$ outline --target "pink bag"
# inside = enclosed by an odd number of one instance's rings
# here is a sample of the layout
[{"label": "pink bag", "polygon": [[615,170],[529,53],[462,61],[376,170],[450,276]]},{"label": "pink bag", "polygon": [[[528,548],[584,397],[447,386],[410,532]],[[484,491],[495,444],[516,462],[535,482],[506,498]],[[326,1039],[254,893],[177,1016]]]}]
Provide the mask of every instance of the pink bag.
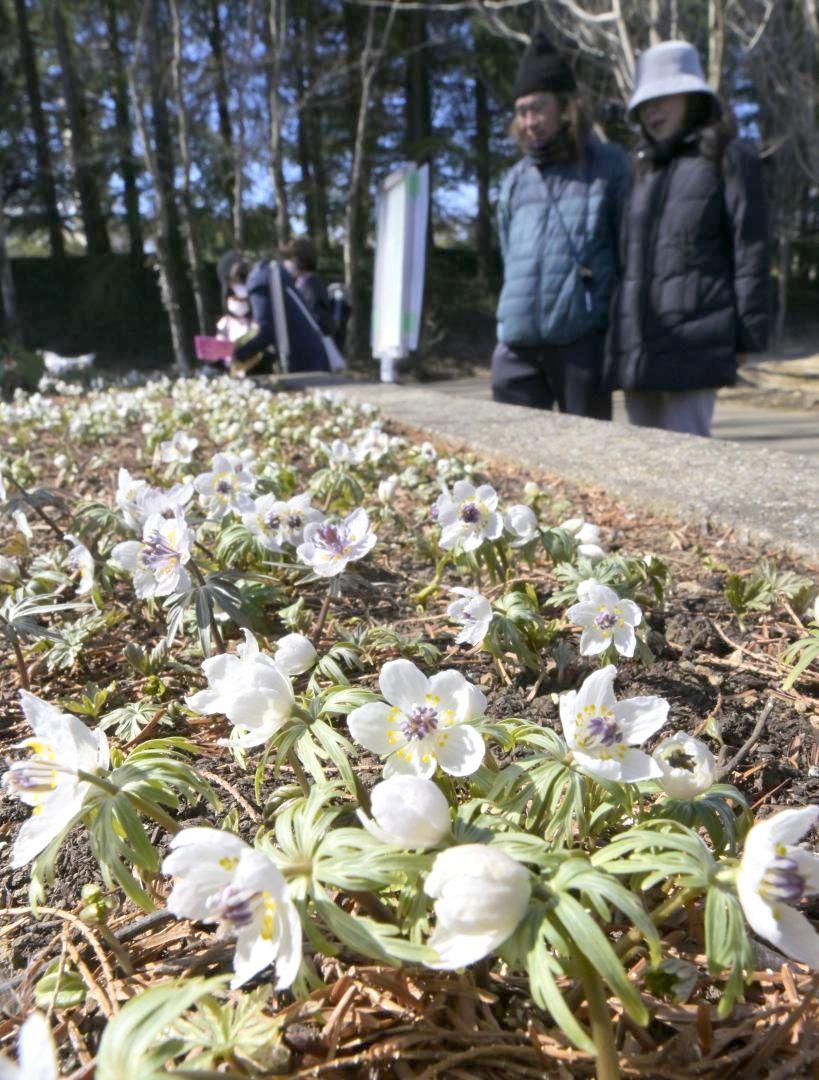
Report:
[{"label": "pink bag", "polygon": [[231,342],[219,337],[196,335],[194,341],[196,355],[199,360],[210,363],[231,359],[235,345]]}]

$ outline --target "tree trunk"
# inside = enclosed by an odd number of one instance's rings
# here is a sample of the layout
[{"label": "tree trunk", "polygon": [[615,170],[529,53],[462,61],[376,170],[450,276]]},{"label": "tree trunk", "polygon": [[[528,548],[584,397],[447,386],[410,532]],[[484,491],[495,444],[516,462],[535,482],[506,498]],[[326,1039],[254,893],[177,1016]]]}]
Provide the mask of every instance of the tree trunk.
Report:
[{"label": "tree trunk", "polygon": [[[174,168],[167,108],[162,84],[158,18],[154,0],[143,0],[132,63],[128,69],[130,91],[147,168],[151,176],[157,204],[158,216],[157,253],[162,300],[168,317],[176,369],[181,374],[189,374],[191,370],[190,339],[185,300],[186,288],[186,274],[175,199]],[[141,83],[137,67],[145,42],[149,85],[152,108],[154,143],[149,134]]]},{"label": "tree trunk", "polygon": [[[316,221],[316,232],[313,238],[319,250],[326,250],[329,246],[329,204],[327,175],[323,150],[322,113],[320,109],[312,107],[307,110],[304,118],[311,157],[314,210]],[[315,9],[313,4],[308,2],[305,23],[306,63],[307,75],[310,86],[315,81],[316,73]]]},{"label": "tree trunk", "polygon": [[138,169],[132,153],[133,132],[128,100],[128,88],[117,19],[117,6],[115,0],[107,0],[106,11],[109,47],[112,61],[113,89],[120,174],[123,182],[123,198],[130,253],[133,262],[141,265],[144,255],[144,240],[139,206]]},{"label": "tree trunk", "polygon": [[204,270],[195,218],[190,181],[192,161],[190,151],[189,120],[182,79],[182,31],[177,0],[169,0],[172,30],[173,48],[171,70],[173,92],[177,118],[179,151],[182,168],[181,211],[180,215],[182,231],[192,276],[192,281],[199,333],[206,334],[209,324],[204,277]]},{"label": "tree trunk", "polygon": [[61,220],[58,206],[46,119],[43,110],[38,69],[28,23],[26,0],[15,0],[15,6],[21,67],[25,75],[26,90],[35,140],[35,156],[37,167],[36,185],[44,220],[48,231],[51,256],[59,258],[65,255]]},{"label": "tree trunk", "polygon": [[[232,166],[234,143],[232,126],[230,117],[229,94],[224,54],[223,32],[219,4],[218,0],[209,0],[208,38],[215,70],[215,91],[219,131],[223,145],[219,167],[221,183],[227,199],[231,221],[234,226],[233,247],[238,248],[235,232],[234,200],[236,196],[234,175]],[[252,55],[248,49],[247,56]]]},{"label": "tree trunk", "polygon": [[708,0],[708,81],[716,92],[720,90],[725,42],[725,0]]},{"label": "tree trunk", "polygon": [[475,120],[475,134],[474,151],[476,167],[477,199],[477,214],[475,224],[475,238],[477,257],[478,277],[483,287],[489,287],[492,277],[492,228],[490,194],[491,165],[490,148],[491,119],[486,85],[479,73],[474,82]]},{"label": "tree trunk", "polygon": [[51,0],[55,40],[61,71],[61,78],[70,132],[71,154],[76,187],[79,197],[81,214],[86,241],[86,249],[89,254],[107,254],[111,250],[104,216],[102,210],[94,167],[93,151],[88,129],[87,111],[81,86],[77,74],[68,33],[59,0]]},{"label": "tree trunk", "polygon": [[315,187],[312,163],[311,144],[307,116],[310,106],[306,100],[307,86],[302,43],[305,37],[304,26],[299,19],[294,19],[295,39],[295,70],[297,97],[297,148],[305,210],[305,219],[307,232],[315,244],[318,227],[316,208]]},{"label": "tree trunk", "polygon": [[774,336],[774,342],[777,348],[782,348],[784,339],[787,310],[787,297],[790,274],[791,244],[787,223],[783,221],[780,225],[780,230],[778,240],[778,270],[777,293],[777,315]]},{"label": "tree trunk", "polygon": [[271,174],[275,195],[276,243],[280,246],[287,244],[291,236],[287,192],[284,180],[283,164],[282,126],[284,109],[279,87],[282,71],[283,51],[286,45],[287,11],[286,0],[269,0],[268,18],[267,22],[270,45],[270,57],[268,71],[269,128],[270,134]]},{"label": "tree trunk", "polygon": [[16,294],[10,261],[7,253],[5,215],[5,178],[0,170],[0,299],[2,303],[4,330],[4,336],[6,340],[14,344],[23,345],[21,325],[16,300]]}]

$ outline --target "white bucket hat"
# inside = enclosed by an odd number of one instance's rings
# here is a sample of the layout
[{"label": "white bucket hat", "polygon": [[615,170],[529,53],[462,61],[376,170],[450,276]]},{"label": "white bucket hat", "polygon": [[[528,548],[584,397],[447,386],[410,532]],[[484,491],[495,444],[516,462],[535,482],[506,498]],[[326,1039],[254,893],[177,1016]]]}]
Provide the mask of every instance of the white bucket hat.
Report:
[{"label": "white bucket hat", "polygon": [[722,113],[719,101],[713,89],[705,80],[697,50],[685,41],[668,41],[649,48],[637,58],[634,92],[628,106],[629,120],[636,121],[636,109],[645,102],[656,98],[683,93],[704,93],[712,98],[717,115]]}]

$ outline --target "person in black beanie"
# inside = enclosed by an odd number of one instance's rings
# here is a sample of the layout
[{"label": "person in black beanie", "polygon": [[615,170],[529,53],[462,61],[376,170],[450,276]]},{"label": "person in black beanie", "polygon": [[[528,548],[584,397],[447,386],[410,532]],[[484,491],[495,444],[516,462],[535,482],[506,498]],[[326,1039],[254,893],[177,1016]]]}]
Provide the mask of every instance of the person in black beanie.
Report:
[{"label": "person in black beanie", "polygon": [[499,234],[504,264],[504,280],[497,311],[498,341],[492,360],[492,388],[495,401],[561,411],[601,419],[611,419],[611,394],[601,389],[604,347],[610,297],[617,273],[617,250],[620,215],[631,173],[627,154],[619,147],[594,138],[570,64],[541,30],[537,32],[523,55],[513,89],[515,109],[511,131],[524,155],[502,181],[498,205]]}]

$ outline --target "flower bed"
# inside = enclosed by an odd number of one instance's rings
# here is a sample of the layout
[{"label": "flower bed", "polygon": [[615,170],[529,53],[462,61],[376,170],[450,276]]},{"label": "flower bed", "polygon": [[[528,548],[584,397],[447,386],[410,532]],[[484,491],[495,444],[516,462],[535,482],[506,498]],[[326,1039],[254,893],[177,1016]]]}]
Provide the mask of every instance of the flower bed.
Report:
[{"label": "flower bed", "polygon": [[[66,1076],[154,1076],[184,1064],[185,1075],[529,1076],[568,1075],[711,1076],[732,1068],[807,1070],[819,1057],[811,969],[819,966],[819,941],[801,899],[816,888],[816,858],[799,844],[819,816],[816,799],[814,580],[804,570],[716,538],[627,514],[600,493],[579,493],[450,455],[329,396],[281,396],[226,380],[167,383],[60,399],[21,398],[1,415],[11,451],[0,467],[4,490],[0,630],[11,647],[1,676],[8,737],[3,830],[9,864],[2,947],[19,1010],[0,1030],[9,1038],[32,1008],[47,1012]],[[19,1054],[42,1056],[42,1019],[34,1015]]]}]

